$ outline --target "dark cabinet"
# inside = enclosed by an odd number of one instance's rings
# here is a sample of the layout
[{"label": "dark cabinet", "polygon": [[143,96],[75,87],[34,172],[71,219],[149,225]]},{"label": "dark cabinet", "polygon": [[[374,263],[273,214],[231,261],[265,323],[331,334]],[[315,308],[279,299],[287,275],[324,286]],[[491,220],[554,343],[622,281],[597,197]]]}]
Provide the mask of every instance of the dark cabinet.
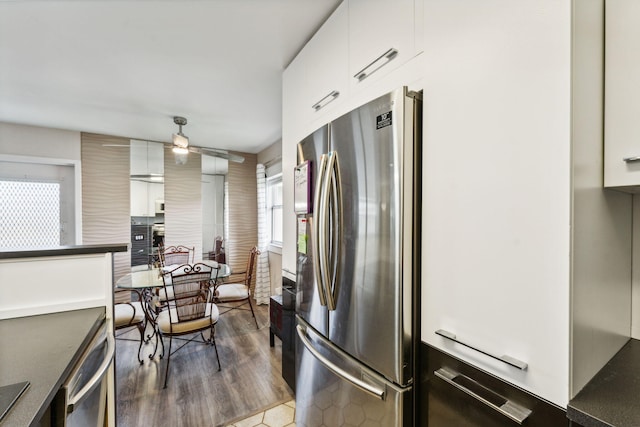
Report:
[{"label": "dark cabinet", "polygon": [[492,375],[478,369],[454,357],[422,343],[421,348],[421,389],[418,406],[419,410],[420,424],[435,427],[465,426],[470,427],[513,427],[521,425],[517,420],[521,419],[522,425],[533,427],[541,427],[570,426],[564,410]]},{"label": "dark cabinet", "polygon": [[269,314],[270,312],[270,346],[273,347],[274,345],[274,335],[282,339],[281,333],[282,327],[282,296],[280,295],[270,296]]},{"label": "dark cabinet", "polygon": [[282,366],[281,368],[283,377],[291,389],[295,392],[295,289],[290,289],[283,287],[283,294],[270,297],[270,305],[269,309],[270,315],[270,346],[273,347],[275,343],[273,338],[276,336],[280,338],[282,342]]},{"label": "dark cabinet", "polygon": [[283,276],[282,297],[282,329],[281,333],[282,347],[282,373],[283,377],[289,386],[295,393],[296,379],[295,371],[296,357],[295,353],[296,339],[296,322],[295,318],[296,292],[295,284],[296,283]]}]

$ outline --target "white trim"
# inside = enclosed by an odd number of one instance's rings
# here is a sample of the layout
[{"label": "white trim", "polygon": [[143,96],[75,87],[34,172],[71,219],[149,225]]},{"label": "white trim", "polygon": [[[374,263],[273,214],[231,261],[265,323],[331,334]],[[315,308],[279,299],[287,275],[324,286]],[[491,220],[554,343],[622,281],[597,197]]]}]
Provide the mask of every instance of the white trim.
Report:
[{"label": "white trim", "polygon": [[[106,307],[105,299],[94,299],[58,304],[47,304],[36,306],[24,307],[16,309],[12,309],[0,310],[0,320],[21,317],[44,314],[75,310],[88,308],[101,307]],[[106,309],[107,315],[110,315],[108,309]]]},{"label": "white trim", "polygon": [[268,247],[268,251],[272,253],[279,254],[281,255],[282,253],[282,243],[278,244],[270,243]]},{"label": "white trim", "polygon": [[20,163],[40,164],[62,166],[72,166],[74,169],[74,193],[75,237],[75,244],[82,244],[82,179],[81,160],[58,158],[17,155],[4,154],[0,154],[0,161]]}]

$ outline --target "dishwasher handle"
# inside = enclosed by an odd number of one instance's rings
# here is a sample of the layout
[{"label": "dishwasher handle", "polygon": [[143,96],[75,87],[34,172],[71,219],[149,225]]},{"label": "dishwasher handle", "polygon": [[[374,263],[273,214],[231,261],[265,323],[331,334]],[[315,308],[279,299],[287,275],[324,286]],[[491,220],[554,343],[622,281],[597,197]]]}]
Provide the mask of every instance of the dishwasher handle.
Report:
[{"label": "dishwasher handle", "polygon": [[67,406],[67,412],[69,413],[73,412],[75,406],[82,402],[85,397],[100,383],[106,373],[112,362],[115,354],[116,347],[114,338],[110,327],[106,327],[106,334],[107,350],[104,358],[101,364],[91,379],[78,391],[73,395],[68,397]]}]

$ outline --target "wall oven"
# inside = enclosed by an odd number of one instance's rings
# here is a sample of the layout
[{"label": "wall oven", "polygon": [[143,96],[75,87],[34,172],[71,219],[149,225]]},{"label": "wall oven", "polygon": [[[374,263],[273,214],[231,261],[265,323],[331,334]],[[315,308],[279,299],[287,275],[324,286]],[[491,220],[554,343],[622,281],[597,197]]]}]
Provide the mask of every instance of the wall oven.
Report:
[{"label": "wall oven", "polygon": [[105,423],[107,396],[108,371],[115,354],[115,342],[110,322],[104,322],[95,335],[57,394],[54,404],[54,417],[56,426],[76,427],[103,427]]}]

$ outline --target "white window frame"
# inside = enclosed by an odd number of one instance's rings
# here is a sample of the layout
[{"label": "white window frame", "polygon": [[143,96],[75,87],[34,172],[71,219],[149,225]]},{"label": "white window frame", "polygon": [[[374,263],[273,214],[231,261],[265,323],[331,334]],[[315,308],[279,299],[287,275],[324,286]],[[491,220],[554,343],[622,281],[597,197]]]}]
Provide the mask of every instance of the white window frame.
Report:
[{"label": "white window frame", "polygon": [[[273,240],[273,208],[278,207],[283,211],[283,204],[275,205],[272,204],[271,195],[271,188],[275,183],[279,183],[282,187],[282,173],[279,173],[272,176],[266,178],[266,184],[265,188],[266,194],[266,208],[268,229],[268,233],[269,243],[271,247],[279,248],[281,249],[283,245],[283,241]],[[283,227],[283,224],[280,225]]]}]

